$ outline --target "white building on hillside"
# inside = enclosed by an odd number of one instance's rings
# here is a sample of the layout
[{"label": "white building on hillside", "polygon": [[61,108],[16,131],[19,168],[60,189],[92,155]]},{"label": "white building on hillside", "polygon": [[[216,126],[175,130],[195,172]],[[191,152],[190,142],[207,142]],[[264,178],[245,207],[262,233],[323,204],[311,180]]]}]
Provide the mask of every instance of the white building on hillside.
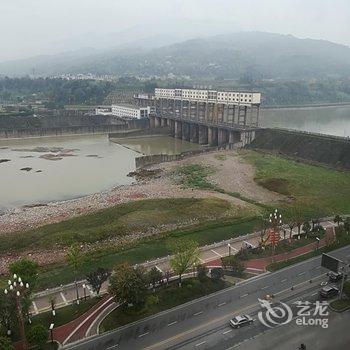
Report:
[{"label": "white building on hillside", "polygon": [[150,112],[150,107],[141,107],[129,105],[121,104],[117,104],[119,105],[112,105],[112,115],[120,117],[134,118],[137,119],[147,118],[149,116]]}]

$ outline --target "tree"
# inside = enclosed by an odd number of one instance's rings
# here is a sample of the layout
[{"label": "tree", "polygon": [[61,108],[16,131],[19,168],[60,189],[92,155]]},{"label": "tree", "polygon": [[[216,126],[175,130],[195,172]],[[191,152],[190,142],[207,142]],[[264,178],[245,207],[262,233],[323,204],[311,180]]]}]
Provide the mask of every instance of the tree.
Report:
[{"label": "tree", "polygon": [[349,235],[350,229],[350,217],[347,217],[344,221],[344,229]]},{"label": "tree", "polygon": [[182,279],[182,275],[191,268],[198,263],[199,259],[199,255],[200,251],[199,252],[198,244],[192,240],[182,239],[180,240],[172,241],[171,248],[173,255],[170,259],[170,265],[174,271],[179,277],[179,286],[181,286]]},{"label": "tree", "polygon": [[334,222],[337,223],[338,228],[339,227],[341,222],[343,222],[343,220],[341,216],[340,215],[336,215],[334,218]]},{"label": "tree", "polygon": [[24,258],[23,258],[11,263],[9,267],[11,274],[16,274],[20,276],[21,276],[22,280],[25,282],[29,283],[30,287],[33,289],[38,277],[38,271],[39,265],[35,262],[31,260]]},{"label": "tree", "polygon": [[111,293],[119,303],[124,304],[131,304],[137,306],[143,305],[145,301],[145,297],[147,289],[147,282],[144,270],[143,268],[139,267],[134,268],[127,263],[123,263],[116,266],[114,270],[115,272],[110,279],[109,293]]},{"label": "tree", "polygon": [[8,330],[13,330],[15,327],[17,321],[16,320],[16,313],[12,311],[15,310],[16,306],[15,298],[11,298],[7,297],[4,293],[0,293],[0,337],[1,335],[5,336],[6,335]]},{"label": "tree", "polygon": [[205,281],[206,277],[207,279],[208,268],[204,265],[197,265],[197,277],[201,282]]},{"label": "tree", "polygon": [[219,280],[223,278],[224,276],[223,269],[219,267],[215,268],[212,268],[210,272],[211,278],[214,280]]},{"label": "tree", "polygon": [[[290,211],[288,216],[289,218],[289,222],[293,222],[294,224],[298,229],[298,236],[300,237],[302,225],[305,221],[303,209],[301,205],[302,204],[297,203],[292,207],[291,206]],[[289,228],[291,227],[290,225]]]},{"label": "tree", "polygon": [[0,349],[3,350],[13,350],[14,348],[10,339],[7,337],[0,336]]},{"label": "tree", "polygon": [[48,339],[48,330],[41,324],[37,324],[30,328],[30,329],[27,334],[27,338],[30,345],[36,346],[40,349],[42,349],[46,343]]},{"label": "tree", "polygon": [[293,221],[289,221],[288,226],[290,231],[289,235],[289,239],[291,242],[293,231],[294,226],[295,228],[296,223]]},{"label": "tree", "polygon": [[309,221],[305,221],[303,224],[302,229],[306,236],[310,233],[311,229],[311,225],[310,225]]},{"label": "tree", "polygon": [[236,274],[240,276],[243,272],[244,270],[244,266],[241,260],[240,260],[235,256],[229,256],[221,258],[222,265],[226,270],[226,268],[232,271]]},{"label": "tree", "polygon": [[163,278],[163,274],[154,266],[148,273],[147,275],[149,283],[152,284],[153,288],[153,291],[155,291],[156,284],[161,282]]},{"label": "tree", "polygon": [[97,270],[94,271],[90,273],[86,276],[86,279],[88,283],[96,294],[99,295],[102,284],[110,277],[111,273],[109,270],[98,266]]},{"label": "tree", "polygon": [[83,256],[80,248],[78,244],[73,244],[69,249],[66,257],[69,265],[73,268],[75,280],[76,294],[77,299],[77,303],[79,303],[79,294],[77,280],[78,271],[82,264],[82,258]]}]

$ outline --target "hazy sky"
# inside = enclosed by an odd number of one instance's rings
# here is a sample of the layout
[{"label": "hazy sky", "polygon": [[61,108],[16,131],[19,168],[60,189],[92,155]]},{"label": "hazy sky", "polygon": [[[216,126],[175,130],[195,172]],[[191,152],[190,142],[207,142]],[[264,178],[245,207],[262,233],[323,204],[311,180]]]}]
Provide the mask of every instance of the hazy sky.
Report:
[{"label": "hazy sky", "polygon": [[[145,33],[148,25],[155,27],[160,19],[159,33],[168,21],[194,21],[194,28],[197,21],[208,21],[212,24],[222,24],[223,31],[255,30],[289,34],[304,38],[325,39],[350,46],[350,0],[189,0],[0,0],[0,61],[8,59],[25,57],[37,54],[54,53],[76,46],[77,48],[87,46],[85,42],[88,33],[93,36],[116,32],[136,26],[143,26]],[[175,31],[177,25],[173,25]]]}]

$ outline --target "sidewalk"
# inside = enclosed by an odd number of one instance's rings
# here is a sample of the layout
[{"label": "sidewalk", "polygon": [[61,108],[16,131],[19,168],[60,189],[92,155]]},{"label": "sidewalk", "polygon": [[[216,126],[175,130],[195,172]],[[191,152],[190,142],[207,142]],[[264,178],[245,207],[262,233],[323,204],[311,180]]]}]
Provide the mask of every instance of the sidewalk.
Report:
[{"label": "sidewalk", "polygon": [[[229,246],[230,244],[231,254],[235,254],[247,243],[256,246],[259,244],[260,238],[260,232],[253,233],[201,247],[200,262],[208,266],[221,266],[220,258],[229,255]],[[55,298],[56,302],[56,308],[60,308],[72,303],[76,300],[76,292],[74,283],[55,288],[46,290],[35,294],[31,311],[34,315],[51,309],[50,303],[50,299]],[[170,256],[159,258],[152,261],[148,261],[142,264],[145,268],[150,269],[154,266],[163,273],[171,270],[169,262]],[[257,262],[248,268],[257,269],[257,272],[264,271],[266,267],[269,263],[258,260]],[[78,286],[79,295],[82,299],[84,295],[84,291],[83,285],[87,281],[79,281]],[[324,221],[320,223],[326,228],[329,227],[334,227],[337,225],[330,221]],[[85,293],[91,297],[95,296],[88,285],[86,286]],[[107,293],[108,283],[104,283],[101,289],[101,294]],[[296,227],[293,231],[293,235],[298,235]],[[289,257],[283,254],[282,260]]]}]

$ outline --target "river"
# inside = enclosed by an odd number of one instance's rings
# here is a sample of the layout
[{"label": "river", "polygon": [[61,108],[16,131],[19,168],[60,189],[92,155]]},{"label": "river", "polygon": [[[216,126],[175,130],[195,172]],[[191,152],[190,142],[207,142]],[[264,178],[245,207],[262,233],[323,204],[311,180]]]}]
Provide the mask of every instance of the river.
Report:
[{"label": "river", "polygon": [[40,138],[9,140],[0,141],[0,200],[0,211],[21,206],[70,199],[105,190],[114,186],[130,184],[135,180],[126,175],[135,169],[135,158],[141,154],[164,153],[172,154],[193,149],[199,149],[199,145],[168,137],[162,137],[131,139],[125,142],[125,146],[109,141],[107,135],[90,136],[85,136]]},{"label": "river", "polygon": [[309,107],[297,108],[264,109],[261,110],[260,121],[260,125],[266,127],[274,127],[292,129],[314,132],[345,137],[350,137],[350,105],[345,105],[343,106]]},{"label": "river", "polygon": [[[80,136],[57,137],[30,139],[8,140],[0,141],[0,197],[0,212],[6,209],[27,205],[70,199],[105,190],[114,186],[129,184],[133,182],[133,178],[126,176],[129,172],[135,170],[134,158],[141,154],[157,154],[162,153],[173,154],[188,150],[199,149],[199,145],[168,137],[150,137],[126,139],[120,140],[123,145],[110,141],[106,135],[92,136]],[[324,107],[269,109],[261,110],[260,126],[285,128],[350,137],[350,106],[332,106]]]}]

